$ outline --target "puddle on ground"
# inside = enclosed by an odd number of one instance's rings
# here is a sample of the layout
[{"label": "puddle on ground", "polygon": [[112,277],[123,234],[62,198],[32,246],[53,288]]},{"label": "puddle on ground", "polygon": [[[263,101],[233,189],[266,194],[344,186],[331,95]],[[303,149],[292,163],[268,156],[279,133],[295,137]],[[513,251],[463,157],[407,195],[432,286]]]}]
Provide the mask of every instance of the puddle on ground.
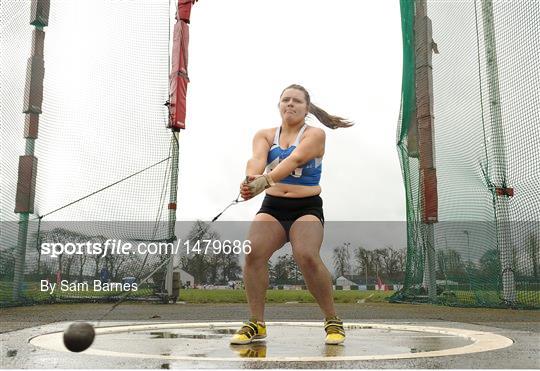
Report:
[{"label": "puddle on ground", "polygon": [[[268,327],[268,337],[264,340],[245,345],[229,345],[229,337],[236,332],[236,327],[203,326],[196,328],[170,328],[133,331],[99,335],[92,348],[121,352],[129,346],[129,353],[154,354],[172,356],[187,356],[199,359],[208,357],[243,358],[308,357],[336,357],[382,355],[408,353],[421,353],[459,347],[471,344],[469,339],[452,335],[389,329],[385,328],[379,329],[367,325],[357,324],[346,327],[347,338],[343,345],[324,345],[325,334],[322,327],[276,324]],[[160,339],[149,343],[147,339]]]},{"label": "puddle on ground", "polygon": [[219,339],[224,336],[219,335],[207,334],[203,334],[197,333],[199,334],[182,333],[170,332],[164,331],[162,332],[150,332],[151,338],[154,339],[183,339],[181,338],[188,339]]},{"label": "puddle on ground", "polygon": [[205,331],[207,331],[212,332],[218,334],[222,334],[231,335],[235,333],[236,333],[237,330],[236,329],[228,328],[211,328]]}]

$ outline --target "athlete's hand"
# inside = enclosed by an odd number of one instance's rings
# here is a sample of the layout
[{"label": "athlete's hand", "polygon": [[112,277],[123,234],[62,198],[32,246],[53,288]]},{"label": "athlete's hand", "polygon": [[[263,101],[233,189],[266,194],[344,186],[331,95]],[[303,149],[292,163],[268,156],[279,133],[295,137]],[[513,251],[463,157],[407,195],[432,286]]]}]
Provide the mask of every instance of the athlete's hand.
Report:
[{"label": "athlete's hand", "polygon": [[275,185],[275,183],[272,179],[268,173],[264,175],[257,175],[252,178],[248,176],[247,178],[248,182],[244,185],[247,187],[246,197],[252,198],[256,196],[268,188]]},{"label": "athlete's hand", "polygon": [[254,197],[251,193],[248,183],[259,177],[263,175],[247,175],[245,179],[241,182],[240,187],[240,192],[241,196],[244,200],[248,200],[253,197]]}]

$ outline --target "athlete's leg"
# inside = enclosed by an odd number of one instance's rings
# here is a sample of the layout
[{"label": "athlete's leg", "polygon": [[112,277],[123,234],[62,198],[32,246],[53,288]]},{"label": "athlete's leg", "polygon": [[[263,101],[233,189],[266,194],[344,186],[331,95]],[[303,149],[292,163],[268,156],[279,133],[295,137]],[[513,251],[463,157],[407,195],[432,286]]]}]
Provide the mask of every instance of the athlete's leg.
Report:
[{"label": "athlete's leg", "polygon": [[245,265],[243,271],[244,283],[252,319],[256,319],[259,321],[264,321],[264,315],[265,297],[269,282],[268,262],[273,253],[280,248],[286,243],[286,236],[283,228],[276,218],[268,214],[262,213],[258,213],[255,217],[249,231],[248,238],[251,242],[252,251],[246,255]]},{"label": "athlete's leg", "polygon": [[336,315],[333,299],[332,284],[331,275],[320,257],[320,250],[324,234],[323,227],[319,219],[313,215],[304,215],[296,220],[293,224],[290,230],[289,235],[294,257],[304,277],[307,287],[318,303],[326,318],[332,317]]}]

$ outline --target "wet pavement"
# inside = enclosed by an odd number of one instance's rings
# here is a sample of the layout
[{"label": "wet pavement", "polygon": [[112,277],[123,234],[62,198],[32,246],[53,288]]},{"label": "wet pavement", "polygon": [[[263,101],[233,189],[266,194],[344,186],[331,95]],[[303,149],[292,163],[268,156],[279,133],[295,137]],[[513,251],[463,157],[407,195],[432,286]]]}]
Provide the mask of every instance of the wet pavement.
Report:
[{"label": "wet pavement", "polygon": [[[9,368],[194,368],[297,367],[307,368],[334,367],[358,367],[363,363],[400,362],[404,365],[423,363],[430,360],[436,364],[447,362],[458,356],[475,354],[478,358],[475,363],[482,365],[482,358],[494,358],[495,352],[514,347],[514,341],[505,336],[476,328],[466,328],[450,323],[425,324],[376,322],[370,323],[346,323],[347,339],[345,344],[329,346],[323,343],[324,334],[321,323],[309,322],[268,322],[268,339],[249,345],[229,346],[228,339],[240,323],[217,322],[211,323],[151,323],[127,325],[123,322],[117,323],[102,323],[96,330],[96,339],[90,348],[81,353],[70,353],[62,343],[63,330],[70,324],[66,322],[26,329],[0,335],[6,363],[1,366]],[[530,367],[535,364],[525,362],[524,367]]]},{"label": "wet pavement", "polygon": [[[321,321],[302,321],[293,320],[268,322],[268,339],[254,344],[239,346],[229,346],[228,339],[241,322],[196,321],[192,319],[168,321],[130,320],[101,322],[96,330],[96,339],[89,349],[81,353],[71,353],[62,345],[62,332],[71,322],[64,321],[25,328],[18,322],[19,329],[0,333],[1,368],[40,369],[49,368],[73,369],[172,368],[540,368],[540,341],[536,312],[512,312],[499,314],[501,324],[482,322],[472,314],[468,323],[429,319],[397,320],[392,318],[371,320],[345,319],[347,339],[344,345],[332,346],[324,345],[324,333]],[[286,312],[308,316],[312,308],[299,305],[292,308],[287,305]],[[216,311],[215,305],[198,306],[197,318]],[[484,309],[485,318],[495,313]],[[36,318],[28,318],[29,325]],[[459,308],[460,317],[465,313]]]}]

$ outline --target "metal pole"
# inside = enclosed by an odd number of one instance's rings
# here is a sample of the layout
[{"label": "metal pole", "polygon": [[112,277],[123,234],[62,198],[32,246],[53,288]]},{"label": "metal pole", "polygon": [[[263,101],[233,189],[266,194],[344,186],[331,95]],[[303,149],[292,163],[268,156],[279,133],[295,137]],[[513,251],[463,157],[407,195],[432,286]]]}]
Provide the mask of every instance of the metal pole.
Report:
[{"label": "metal pole", "polygon": [[[175,232],[177,201],[178,177],[179,151],[179,131],[172,131],[172,154],[171,169],[170,192],[169,206],[168,231],[169,241],[176,241]],[[167,272],[165,280],[165,288],[169,297],[175,297],[179,293],[173,293],[173,280],[174,260],[173,250],[169,254],[170,259],[167,268]]]},{"label": "metal pole", "polygon": [[14,277],[13,286],[13,292],[12,294],[14,302],[19,302],[22,298],[22,284],[24,280],[24,273],[27,237],[29,213],[21,213],[19,216],[18,241],[17,247],[15,255]]},{"label": "metal pole", "polygon": [[494,21],[493,4],[491,0],[482,0],[483,25],[488,81],[493,153],[495,158],[493,179],[492,183],[497,187],[494,191],[496,224],[497,230],[497,242],[500,252],[503,293],[503,299],[507,304],[512,305],[516,302],[516,291],[512,259],[513,249],[510,224],[509,207],[509,201],[513,193],[512,189],[508,188],[506,176],[506,161],[505,144],[500,97]]},{"label": "metal pole", "polygon": [[19,302],[22,298],[24,275],[29,216],[34,212],[34,204],[37,164],[37,159],[34,155],[34,143],[38,136],[39,116],[42,112],[44,69],[44,40],[45,36],[44,27],[48,26],[50,0],[32,0],[30,8],[30,24],[33,25],[31,54],[28,60],[23,109],[25,116],[24,138],[26,139],[25,154],[19,158],[18,178],[15,207],[15,213],[19,214],[18,240],[15,255],[12,298],[14,302]]},{"label": "metal pole", "polygon": [[425,250],[425,257],[424,278],[427,285],[429,302],[433,302],[436,301],[436,261],[434,241],[434,226],[433,222],[428,224],[424,224],[424,233],[426,238],[424,242]]},{"label": "metal pole", "polygon": [[[445,279],[445,286],[447,290],[448,288],[448,281],[446,265],[446,261],[445,254],[443,254],[442,264],[443,266],[443,271]],[[448,237],[444,236],[445,246],[445,252],[448,252],[448,247],[447,238]]]},{"label": "metal pole", "polygon": [[468,260],[469,264],[471,262],[470,253],[470,243],[469,232],[468,230],[464,230],[463,233],[466,235],[467,239],[467,250]]},{"label": "metal pole", "polygon": [[468,278],[469,284],[469,290],[472,291],[472,286],[471,277],[469,271],[469,270],[471,266],[470,247],[470,234],[468,230],[464,230],[463,233],[466,235],[467,239],[467,257],[468,261],[467,263],[466,270]]},{"label": "metal pole", "polygon": [[415,0],[415,6],[414,35],[415,49],[415,84],[416,106],[416,121],[418,133],[419,171],[420,182],[421,214],[422,246],[424,250],[424,261],[423,286],[427,288],[429,300],[433,303],[436,299],[436,269],[434,235],[434,225],[438,220],[437,181],[435,163],[434,128],[432,70],[432,60],[433,46],[431,21],[427,15],[427,0]]}]

